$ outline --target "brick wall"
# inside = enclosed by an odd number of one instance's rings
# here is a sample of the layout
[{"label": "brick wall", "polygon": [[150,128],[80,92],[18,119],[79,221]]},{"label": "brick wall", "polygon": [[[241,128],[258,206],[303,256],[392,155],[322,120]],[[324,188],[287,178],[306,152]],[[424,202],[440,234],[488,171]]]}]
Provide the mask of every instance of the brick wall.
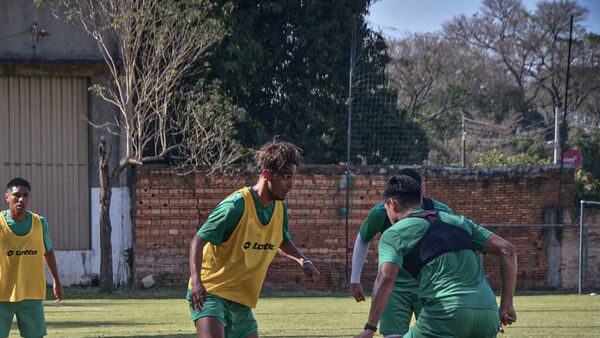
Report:
[{"label": "brick wall", "polygon": [[[548,288],[548,260],[543,227],[502,227],[497,224],[544,224],[543,209],[556,207],[558,203],[558,167],[552,166],[523,168],[478,170],[450,168],[418,168],[423,177],[424,194],[443,201],[457,213],[464,214],[515,244],[519,251],[518,288]],[[386,179],[402,167],[380,167],[360,168],[351,181],[348,235],[348,250],[346,246],[346,196],[344,168],[340,166],[304,166],[294,182],[295,186],[288,197],[290,228],[293,240],[315,263],[322,274],[320,281],[310,285],[297,266],[282,258],[276,258],[269,271],[265,285],[266,289],[289,289],[302,288],[333,289],[345,287],[346,259],[351,260],[352,247],[360,225],[370,209],[379,200]],[[165,285],[180,285],[183,289],[189,274],[187,258],[189,241],[217,203],[233,191],[245,185],[253,185],[256,180],[256,174],[240,171],[237,175],[206,178],[201,175],[177,176],[164,166],[144,166],[138,168],[135,175],[134,268],[134,284],[148,274],[153,274],[158,283]],[[363,284],[370,289],[376,273],[376,242],[372,242],[363,273]],[[564,177],[562,198],[565,205],[572,206],[574,193],[573,169],[567,169]],[[499,287],[497,259],[485,256],[484,265],[493,287]]]}]

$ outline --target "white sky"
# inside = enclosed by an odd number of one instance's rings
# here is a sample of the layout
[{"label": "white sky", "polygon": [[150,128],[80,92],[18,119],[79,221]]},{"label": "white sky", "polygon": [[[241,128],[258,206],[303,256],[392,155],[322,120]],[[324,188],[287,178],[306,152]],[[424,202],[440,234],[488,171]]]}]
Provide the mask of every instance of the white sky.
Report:
[{"label": "white sky", "polygon": [[[443,23],[460,14],[471,15],[481,10],[481,0],[378,0],[371,6],[369,15],[367,19],[375,30],[381,31],[385,34],[399,37],[418,32],[426,32],[440,30]],[[600,34],[600,0],[576,0],[581,5],[588,8],[588,17],[583,24],[588,31]],[[522,0],[524,6],[529,10],[534,10],[537,0]]]}]

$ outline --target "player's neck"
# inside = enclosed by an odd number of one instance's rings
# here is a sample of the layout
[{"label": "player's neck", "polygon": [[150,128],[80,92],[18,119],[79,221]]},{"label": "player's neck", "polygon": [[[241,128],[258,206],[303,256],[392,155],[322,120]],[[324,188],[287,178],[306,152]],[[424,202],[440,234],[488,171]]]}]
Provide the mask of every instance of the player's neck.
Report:
[{"label": "player's neck", "polygon": [[416,209],[420,207],[419,205],[412,205],[414,206],[410,206],[404,209],[399,211],[397,215],[399,218],[399,220],[406,218],[409,215]]},{"label": "player's neck", "polygon": [[262,178],[252,187],[253,193],[255,193],[259,200],[261,204],[265,207],[272,203],[274,199],[267,185],[267,181]]},{"label": "player's neck", "polygon": [[22,221],[26,220],[27,216],[27,211],[18,212],[11,210],[9,210],[9,215],[13,221]]}]

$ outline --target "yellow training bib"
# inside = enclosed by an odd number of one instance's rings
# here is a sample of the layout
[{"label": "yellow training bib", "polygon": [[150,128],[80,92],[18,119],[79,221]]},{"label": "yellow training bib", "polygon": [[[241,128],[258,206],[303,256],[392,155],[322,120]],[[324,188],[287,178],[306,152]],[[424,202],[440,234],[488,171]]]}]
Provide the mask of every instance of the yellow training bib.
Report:
[{"label": "yellow training bib", "polygon": [[2,212],[0,213],[0,301],[18,302],[24,300],[43,300],[46,296],[46,284],[43,255],[45,252],[43,237],[43,230],[40,218],[37,214],[31,213],[31,229],[25,236],[18,236],[12,232]]},{"label": "yellow training bib", "polygon": [[243,188],[235,193],[241,193],[244,199],[244,212],[231,237],[225,242],[217,246],[208,243],[204,246],[201,273],[201,281],[209,293],[217,295],[223,298],[252,308],[256,307],[260,292],[266,276],[267,270],[283,240],[283,205],[281,201],[275,201],[273,214],[268,224],[263,225],[258,218],[251,191],[247,188]]}]

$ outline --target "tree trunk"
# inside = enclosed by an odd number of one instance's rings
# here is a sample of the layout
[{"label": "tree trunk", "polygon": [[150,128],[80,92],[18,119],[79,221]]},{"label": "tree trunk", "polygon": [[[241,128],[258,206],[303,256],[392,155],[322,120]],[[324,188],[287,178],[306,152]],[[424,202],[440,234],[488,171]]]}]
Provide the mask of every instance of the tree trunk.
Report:
[{"label": "tree trunk", "polygon": [[99,174],[100,186],[99,209],[100,235],[101,254],[99,285],[101,292],[112,292],[113,288],[112,244],[111,239],[112,227],[110,217],[110,205],[112,193],[111,188],[111,182],[108,165],[110,154],[110,150],[107,154],[106,147],[106,140],[101,137],[99,149]]}]

